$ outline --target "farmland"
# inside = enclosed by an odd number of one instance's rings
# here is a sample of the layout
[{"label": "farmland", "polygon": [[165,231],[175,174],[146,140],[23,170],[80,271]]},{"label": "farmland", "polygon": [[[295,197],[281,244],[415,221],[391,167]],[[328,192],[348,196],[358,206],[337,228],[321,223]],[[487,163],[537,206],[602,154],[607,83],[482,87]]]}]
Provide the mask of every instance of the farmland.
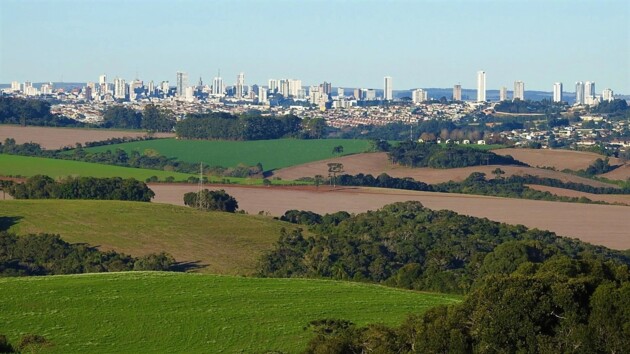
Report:
[{"label": "farmland", "polygon": [[261,163],[266,171],[334,157],[332,151],[335,146],[343,146],[343,154],[352,154],[366,151],[369,147],[369,141],[365,140],[333,139],[308,140],[286,139],[254,141],[221,141],[158,139],[160,140],[142,141],[90,148],[86,151],[105,151],[119,148],[124,150],[128,153],[135,151],[142,153],[148,149],[156,151],[162,155],[189,162],[203,162],[207,165],[214,166],[232,167],[242,164],[252,166]]},{"label": "farmland", "polygon": [[[356,213],[374,210],[391,203],[412,200],[420,201],[425,206],[435,210],[446,209],[470,216],[483,217],[496,221],[553,231],[559,235],[578,238],[583,241],[605,246],[615,249],[630,249],[630,220],[627,216],[630,211],[630,207],[622,206],[553,202],[533,200],[503,198],[474,195],[452,194],[358,187],[342,187],[335,189],[328,187],[276,187],[266,188],[225,186],[224,189],[238,200],[239,207],[250,213],[256,213],[263,210],[273,215],[281,215],[289,209],[308,210],[322,214],[343,211]],[[195,190],[195,186],[185,185],[149,185],[157,193],[154,202],[180,204],[184,193]]]},{"label": "farmland", "polygon": [[[577,151],[571,150],[537,149],[521,149],[512,148],[508,149],[493,150],[496,154],[505,155],[510,155],[518,160],[526,163],[531,166],[550,167],[560,170],[568,169],[573,170],[585,169],[594,162],[598,158],[604,159],[605,156],[590,152]],[[618,159],[612,158],[610,164],[615,164],[619,163]]]},{"label": "farmland", "polygon": [[263,217],[217,212],[202,212],[191,208],[160,204],[135,202],[72,200],[0,200],[0,214],[4,220],[1,226],[21,234],[42,232],[60,234],[64,240],[73,243],[87,243],[105,250],[111,249],[136,256],[165,251],[173,255],[177,261],[188,262],[201,267],[198,271],[222,274],[253,274],[257,258],[278,239],[282,227],[293,229],[293,225]]},{"label": "farmland", "polygon": [[327,175],[327,163],[338,162],[343,164],[345,173],[352,174],[362,173],[377,176],[383,172],[393,177],[410,177],[416,180],[431,184],[445,182],[452,180],[461,181],[474,172],[482,172],[491,177],[493,170],[499,167],[506,172],[505,176],[528,174],[548,178],[554,178],[563,181],[581,183],[601,187],[616,187],[609,184],[574,175],[546,169],[522,166],[499,166],[495,165],[445,169],[438,169],[425,167],[421,168],[414,168],[392,164],[389,160],[386,153],[368,153],[346,156],[303,164],[274,171],[274,175],[283,179],[296,179],[302,177],[311,177],[317,174]]},{"label": "farmland", "polygon": [[[90,129],[68,128],[37,127],[27,126],[25,127],[12,125],[0,125],[0,142],[4,142],[6,138],[14,138],[18,144],[32,142],[40,144],[45,149],[57,149],[69,146],[73,147],[78,143],[82,144],[89,142],[106,140],[110,138],[135,137],[143,137],[148,134],[144,131],[113,130],[105,129]],[[155,133],[154,137],[173,137],[174,133]]]},{"label": "farmland", "polygon": [[46,175],[56,178],[71,176],[110,177],[133,178],[143,181],[152,176],[156,176],[162,180],[170,175],[179,181],[185,180],[192,175],[167,171],[132,168],[75,161],[23,156],[0,154],[0,175],[7,176],[21,176]]},{"label": "farmland", "polygon": [[309,321],[326,318],[343,318],[361,325],[373,322],[380,322],[390,325],[397,325],[410,313],[421,313],[433,306],[459,302],[458,296],[414,292],[366,284],[305,279],[263,279],[193,274],[128,272],[122,273],[0,279],[0,290],[3,295],[0,299],[0,334],[5,334],[14,342],[23,332],[43,335],[54,344],[44,352],[72,353],[81,352],[101,353],[110,352],[263,352],[271,351],[296,352],[303,350],[312,333],[303,329]]}]

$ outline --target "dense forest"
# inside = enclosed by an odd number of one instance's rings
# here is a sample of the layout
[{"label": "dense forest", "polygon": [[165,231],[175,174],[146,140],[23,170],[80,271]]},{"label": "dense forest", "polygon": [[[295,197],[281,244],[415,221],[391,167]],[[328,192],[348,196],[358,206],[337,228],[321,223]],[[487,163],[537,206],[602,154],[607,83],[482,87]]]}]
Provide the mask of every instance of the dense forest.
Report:
[{"label": "dense forest", "polygon": [[0,234],[0,276],[18,276],[68,274],[141,270],[151,270],[158,271],[173,270],[176,264],[172,256],[165,253],[153,254],[137,258],[111,251],[103,252],[84,244],[70,244],[62,240],[59,235],[45,234],[34,234],[18,236],[3,230]]},{"label": "dense forest", "polygon": [[57,181],[48,176],[37,175],[27,179],[24,183],[13,183],[4,189],[15,199],[82,199],[115,200],[136,201],[149,202],[154,196],[154,192],[143,182],[132,179],[123,179],[118,177],[108,178],[83,177],[69,178]]},{"label": "dense forest", "polygon": [[449,168],[455,168],[471,166],[488,165],[527,165],[507,155],[503,156],[491,152],[453,144],[448,144],[445,146],[433,143],[421,143],[410,141],[405,141],[391,147],[388,155],[392,162],[407,166],[414,167]]},{"label": "dense forest", "polygon": [[482,276],[511,273],[524,262],[540,263],[554,256],[566,256],[577,258],[586,253],[599,257],[607,257],[628,265],[630,261],[629,255],[584,243],[576,240],[558,237],[550,232],[493,222],[488,220],[460,215],[447,210],[435,211],[425,208],[418,202],[407,202],[388,205],[379,210],[351,216],[339,214],[327,217],[297,216],[294,210],[284,220],[309,220],[310,230],[319,236],[305,237],[301,231],[283,232],[274,249],[263,258],[260,270],[261,276],[280,277],[322,277],[336,279],[377,282],[393,286],[413,289],[465,294],[470,291]]},{"label": "dense forest", "polygon": [[226,113],[191,114],[177,124],[176,131],[179,137],[191,139],[215,139],[238,140],[261,140],[287,138],[318,139],[326,136],[326,124],[323,118],[302,119],[294,115],[289,115],[274,117],[263,116],[255,112],[239,115],[234,115]]},{"label": "dense forest", "polygon": [[160,108],[152,104],[146,105],[143,111],[139,112],[131,108],[120,106],[112,106],[107,108],[103,113],[103,122],[101,126],[107,128],[134,129],[142,129],[154,132],[168,132],[172,131],[176,124],[176,119],[172,111]]},{"label": "dense forest", "polygon": [[459,304],[432,308],[422,315],[411,314],[399,327],[389,327],[379,324],[371,324],[360,328],[347,320],[327,319],[310,322],[309,327],[315,334],[305,352],[310,353],[560,353],[630,353],[630,274],[627,266],[594,258],[574,259],[564,256],[555,256],[542,263],[525,262],[510,274],[495,275],[485,279]]},{"label": "dense forest", "polygon": [[373,282],[404,288],[466,294],[462,303],[434,308],[421,315],[413,314],[399,327],[388,327],[378,323],[360,327],[346,320],[326,318],[310,322],[307,327],[315,334],[306,349],[307,353],[540,353],[554,352],[617,353],[630,351],[630,271],[630,253],[611,250],[572,239],[559,237],[550,232],[493,222],[485,219],[464,216],[448,211],[433,211],[425,208],[417,201],[389,205],[377,211],[352,216],[346,213],[324,215],[294,210],[287,212],[281,219],[306,225],[314,236],[305,237],[301,230],[283,231],[274,249],[262,258],[260,272],[261,276],[326,278]]}]

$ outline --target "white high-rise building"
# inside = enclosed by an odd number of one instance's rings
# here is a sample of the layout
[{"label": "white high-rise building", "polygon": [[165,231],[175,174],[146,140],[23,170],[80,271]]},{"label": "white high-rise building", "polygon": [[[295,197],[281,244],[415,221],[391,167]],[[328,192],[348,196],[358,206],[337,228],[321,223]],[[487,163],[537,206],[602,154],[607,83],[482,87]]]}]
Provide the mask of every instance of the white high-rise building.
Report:
[{"label": "white high-rise building", "polygon": [[170,84],[169,81],[162,81],[160,87],[161,90],[164,96],[167,96],[169,92],[170,88]]},{"label": "white high-rise building", "polygon": [[[41,94],[45,95],[52,94],[53,89],[53,85],[52,82],[48,82],[50,83],[43,83],[40,89]],[[90,87],[90,84],[92,84],[92,89],[95,85],[94,83],[88,83],[88,87]],[[91,97],[87,98],[90,99],[91,99]]]},{"label": "white high-rise building", "polygon": [[184,89],[184,99],[188,102],[193,102],[194,100],[194,95],[195,87],[193,86],[189,86]]},{"label": "white high-rise building", "polygon": [[477,102],[485,102],[486,100],[486,72],[484,71],[478,71],[477,74]]},{"label": "white high-rise building", "polygon": [[553,84],[553,102],[562,102],[563,98],[563,87],[562,83],[558,82],[557,82]]},{"label": "white high-rise building", "polygon": [[219,75],[213,79],[212,87],[212,91],[213,95],[218,96],[223,96],[225,91],[223,80]]},{"label": "white high-rise building", "polygon": [[514,84],[513,100],[519,99],[519,100],[523,101],[524,99],[525,86],[523,81],[515,81]]},{"label": "white high-rise building", "polygon": [[242,72],[238,74],[235,87],[235,92],[234,96],[237,98],[242,98],[244,97],[245,89],[245,82],[244,73]]},{"label": "white high-rise building", "polygon": [[393,96],[392,77],[388,76],[384,76],[384,100],[393,100]]},{"label": "white high-rise building", "polygon": [[17,81],[13,81],[11,84],[11,91],[20,91],[21,89],[21,84]]},{"label": "white high-rise building", "polygon": [[459,84],[453,86],[453,100],[456,101],[461,101],[462,99],[461,92],[462,94],[461,85]]},{"label": "white high-rise building", "polygon": [[107,83],[106,75],[104,74],[103,74],[99,76],[99,85],[102,85]]},{"label": "white high-rise building", "polygon": [[343,88],[339,87],[337,89],[337,97],[342,98],[345,96],[345,93]]},{"label": "white high-rise building", "polygon": [[614,94],[612,89],[607,88],[603,90],[602,91],[602,100],[604,101],[608,101],[610,102],[614,100]]},{"label": "white high-rise building", "polygon": [[280,81],[280,88],[279,92],[286,98],[290,97],[299,98],[300,96],[304,96],[304,94],[301,95],[300,92],[302,89],[302,84],[301,80],[287,79]]},{"label": "white high-rise building", "polygon": [[176,75],[176,96],[179,97],[183,97],[185,94],[185,90],[187,86],[188,88],[188,77],[187,73],[183,72],[177,72]]},{"label": "white high-rise building", "polygon": [[264,104],[268,103],[267,94],[267,90],[265,87],[261,86],[259,86],[258,89],[258,103],[263,104]]},{"label": "white high-rise building", "polygon": [[428,92],[422,89],[416,89],[412,91],[412,101],[415,105],[422,102],[427,101],[428,97]]},{"label": "white high-rise building", "polygon": [[508,96],[508,92],[507,87],[503,86],[502,86],[499,91],[499,101],[506,101]]},{"label": "white high-rise building", "polygon": [[155,85],[153,80],[151,80],[148,85],[148,96],[152,96],[155,95]]},{"label": "white high-rise building", "polygon": [[279,84],[278,80],[274,79],[269,79],[268,82],[268,87],[271,94],[277,93],[279,89]]},{"label": "white high-rise building", "polygon": [[595,96],[595,82],[586,81],[584,84],[584,103],[590,105],[594,104]]},{"label": "white high-rise building", "polygon": [[576,105],[580,105],[585,103],[584,94],[584,83],[580,81],[576,82],[575,91],[575,103]]},{"label": "white high-rise building", "polygon": [[125,80],[121,78],[115,78],[114,81],[114,98],[119,99],[126,99],[126,90],[127,92]]}]

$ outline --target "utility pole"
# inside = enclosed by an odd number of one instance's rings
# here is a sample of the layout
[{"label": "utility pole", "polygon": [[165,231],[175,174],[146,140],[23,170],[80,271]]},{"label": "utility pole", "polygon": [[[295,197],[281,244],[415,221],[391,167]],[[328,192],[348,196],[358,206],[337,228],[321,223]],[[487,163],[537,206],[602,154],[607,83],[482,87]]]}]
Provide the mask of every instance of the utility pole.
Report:
[{"label": "utility pole", "polygon": [[203,164],[204,163],[200,162],[200,172],[198,185],[197,200],[197,209],[202,210],[204,206],[204,204],[202,200],[203,192]]}]

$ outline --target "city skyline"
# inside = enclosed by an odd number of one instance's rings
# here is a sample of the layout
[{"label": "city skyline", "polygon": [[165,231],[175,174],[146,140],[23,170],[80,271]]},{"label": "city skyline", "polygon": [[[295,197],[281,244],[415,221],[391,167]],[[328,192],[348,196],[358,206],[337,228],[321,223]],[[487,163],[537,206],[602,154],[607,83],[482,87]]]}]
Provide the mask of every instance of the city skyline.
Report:
[{"label": "city skyline", "polygon": [[[596,2],[578,1],[544,2],[546,11],[540,12],[541,1],[457,1],[450,3],[434,1],[409,2],[307,1],[298,4],[282,1],[184,2],[148,1],[121,2],[117,0],[105,2],[59,1],[8,1],[0,2],[0,82],[91,81],[100,73],[130,79],[138,76],[159,81],[173,81],[173,72],[183,71],[194,77],[212,78],[218,69],[223,70],[226,84],[231,84],[238,73],[245,72],[249,82],[263,83],[274,77],[299,77],[307,86],[327,81],[338,87],[382,87],[383,75],[392,76],[396,89],[411,89],[419,87],[476,87],[474,72],[482,68],[488,73],[487,87],[494,89],[510,85],[517,79],[523,80],[530,89],[549,91],[554,82],[573,83],[587,78],[620,93],[630,94],[630,35],[628,31],[630,4],[620,0]],[[591,31],[599,27],[606,31]]]}]

